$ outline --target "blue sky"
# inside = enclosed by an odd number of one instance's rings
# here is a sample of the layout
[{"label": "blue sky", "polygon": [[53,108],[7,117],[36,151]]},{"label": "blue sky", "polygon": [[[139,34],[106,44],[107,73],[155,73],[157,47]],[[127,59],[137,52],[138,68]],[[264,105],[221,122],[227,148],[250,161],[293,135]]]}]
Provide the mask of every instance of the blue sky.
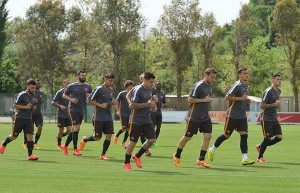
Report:
[{"label": "blue sky", "polygon": [[[220,25],[224,25],[224,24],[229,22],[237,17],[241,7],[241,3],[248,3],[250,0],[200,0],[200,8],[202,9],[202,13],[209,12],[213,12],[215,16],[217,21]],[[160,16],[163,12],[163,5],[168,4],[172,1],[170,0],[141,0],[141,13],[147,18],[149,27],[155,26]],[[24,17],[27,9],[32,5],[38,1],[36,0],[9,0],[7,6],[11,18],[18,16]],[[67,7],[69,7],[74,4],[77,0],[65,0]]]}]

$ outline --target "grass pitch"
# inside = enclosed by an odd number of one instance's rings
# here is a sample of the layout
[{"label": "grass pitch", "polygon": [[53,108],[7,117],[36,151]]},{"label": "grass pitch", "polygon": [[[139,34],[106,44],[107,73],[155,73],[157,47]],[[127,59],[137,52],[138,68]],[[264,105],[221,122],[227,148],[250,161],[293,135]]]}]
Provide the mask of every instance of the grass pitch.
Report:
[{"label": "grass pitch", "polygon": [[[300,126],[282,125],[284,140],[266,150],[265,157],[268,163],[256,163],[251,166],[241,166],[241,153],[239,147],[239,135],[235,132],[230,139],[224,142],[216,152],[212,168],[208,169],[197,166],[196,161],[199,156],[199,152],[202,134],[195,135],[183,151],[181,168],[175,168],[171,158],[177,147],[178,142],[184,132],[185,124],[163,124],[161,133],[157,142],[158,146],[151,148],[152,157],[143,156],[143,169],[137,168],[132,160],[133,171],[127,171],[123,170],[124,150],[120,144],[124,135],[120,135],[118,145],[111,144],[107,155],[112,160],[98,160],[102,147],[103,140],[96,142],[89,142],[86,146],[81,157],[70,156],[64,156],[62,152],[56,148],[56,134],[58,129],[55,124],[45,124],[39,145],[42,149],[33,151],[40,158],[37,162],[27,161],[27,150],[23,150],[23,133],[19,138],[8,145],[4,154],[0,156],[0,165],[1,169],[0,176],[1,181],[0,188],[0,193],[17,193],[21,192],[36,193],[50,193],[57,192],[61,193],[90,192],[111,192],[115,193],[124,192],[185,192],[232,193],[239,192],[244,193],[267,192],[277,193],[281,192],[288,193],[295,193],[300,192],[300,167],[299,138]],[[250,125],[248,142],[249,150],[249,158],[255,159],[258,154],[254,146],[262,141],[262,133],[259,125]],[[11,131],[11,124],[0,124],[0,140],[4,140]],[[93,131],[91,124],[83,124],[78,138],[91,135]],[[210,146],[223,130],[223,124],[213,125],[213,136]],[[120,124],[115,122],[115,133],[119,128]],[[69,153],[72,153],[70,144]],[[135,150],[140,147],[140,142]]]}]

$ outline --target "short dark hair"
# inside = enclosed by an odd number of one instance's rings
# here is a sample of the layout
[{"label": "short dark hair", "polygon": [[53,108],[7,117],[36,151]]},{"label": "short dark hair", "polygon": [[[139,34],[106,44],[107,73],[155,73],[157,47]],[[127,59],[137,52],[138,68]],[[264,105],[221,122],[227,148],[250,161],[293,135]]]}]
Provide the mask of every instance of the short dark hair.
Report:
[{"label": "short dark hair", "polygon": [[154,74],[149,72],[145,72],[144,75],[144,79],[146,80],[155,79],[155,75]]},{"label": "short dark hair", "polygon": [[78,70],[77,72],[77,76],[78,76],[82,73],[84,73],[86,72],[82,70]]},{"label": "short dark hair", "polygon": [[27,79],[26,85],[37,85],[36,81],[33,79],[29,79],[28,81]]},{"label": "short dark hair", "polygon": [[203,72],[208,75],[213,74],[217,74],[217,71],[213,68],[208,68]]},{"label": "short dark hair", "polygon": [[126,80],[124,84],[124,87],[127,88],[131,85],[134,85],[134,82],[131,80]]},{"label": "short dark hair", "polygon": [[240,67],[237,71],[237,74],[240,74],[244,71],[249,70],[247,68],[243,67],[241,69]]},{"label": "short dark hair", "polygon": [[106,73],[104,76],[105,79],[109,79],[107,78],[114,79],[115,78],[114,74],[110,73]]},{"label": "short dark hair", "polygon": [[281,77],[281,75],[276,73],[277,74],[272,74],[272,79],[276,78],[277,77]]}]

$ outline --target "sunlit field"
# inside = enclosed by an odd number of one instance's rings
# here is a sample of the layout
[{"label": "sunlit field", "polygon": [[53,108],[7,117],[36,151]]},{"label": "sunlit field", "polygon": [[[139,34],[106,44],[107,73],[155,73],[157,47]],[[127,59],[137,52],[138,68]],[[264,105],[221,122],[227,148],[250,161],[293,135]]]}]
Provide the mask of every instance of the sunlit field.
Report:
[{"label": "sunlit field", "polygon": [[[244,193],[273,192],[295,193],[300,192],[300,145],[299,138],[300,126],[283,125],[284,140],[280,143],[267,149],[264,157],[269,163],[256,163],[251,166],[242,166],[239,145],[239,137],[237,132],[216,151],[212,168],[208,169],[195,165],[198,157],[202,134],[196,135],[188,144],[182,154],[182,164],[180,168],[175,168],[172,161],[172,155],[175,151],[179,140],[184,132],[184,124],[163,124],[161,134],[157,142],[158,146],[151,148],[152,157],[143,156],[143,169],[136,167],[132,159],[133,171],[125,171],[123,167],[124,155],[124,148],[120,146],[123,136],[122,134],[117,145],[112,144],[107,154],[111,159],[104,161],[98,159],[102,148],[102,140],[97,142],[89,142],[86,146],[81,157],[76,157],[72,155],[64,156],[61,150],[56,149],[56,138],[57,128],[55,124],[45,124],[39,145],[42,149],[33,151],[40,158],[37,162],[27,161],[27,150],[23,150],[23,134],[15,141],[8,145],[4,154],[0,156],[0,163],[1,169],[0,176],[1,182],[0,193],[19,192],[36,193],[34,192],[48,193],[59,192],[63,193],[82,192],[165,192],[181,192]],[[255,159],[257,155],[255,145],[261,142],[262,136],[260,125],[250,125],[248,142],[249,148],[249,158]],[[0,140],[4,140],[11,131],[11,124],[0,123]],[[85,135],[91,135],[93,131],[91,124],[83,124],[80,134],[80,138]],[[223,124],[213,125],[213,138],[210,145],[214,142],[215,138],[222,133]],[[115,132],[119,129],[120,123],[115,122]],[[135,150],[140,147],[140,142]]]}]

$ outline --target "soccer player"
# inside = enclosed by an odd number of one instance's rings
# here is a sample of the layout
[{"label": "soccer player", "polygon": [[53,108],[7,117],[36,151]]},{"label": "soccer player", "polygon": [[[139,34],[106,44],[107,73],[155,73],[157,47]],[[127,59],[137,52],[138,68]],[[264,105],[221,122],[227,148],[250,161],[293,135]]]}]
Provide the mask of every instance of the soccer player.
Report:
[{"label": "soccer player", "polygon": [[[63,137],[69,134],[71,130],[72,124],[71,120],[68,113],[68,107],[69,101],[63,98],[62,96],[65,91],[67,87],[70,83],[69,79],[65,79],[63,82],[63,88],[59,90],[58,90],[53,99],[52,104],[56,106],[57,108],[57,125],[59,129],[57,136],[57,147],[58,149],[62,149],[61,143],[62,137]],[[66,127],[66,129],[64,132],[64,128]]]},{"label": "soccer player", "polygon": [[13,105],[17,110],[15,114],[15,118],[13,123],[12,134],[7,137],[2,143],[0,149],[0,154],[3,154],[8,143],[9,143],[17,138],[19,134],[23,130],[26,135],[27,139],[28,160],[36,160],[39,158],[38,157],[32,154],[34,145],[33,138],[34,128],[32,120],[32,113],[35,109],[36,108],[33,104],[34,100],[34,96],[33,96],[37,85],[35,80],[31,79],[30,78],[27,82],[27,89],[18,94],[16,100]]},{"label": "soccer player", "polygon": [[[127,93],[126,98],[129,105],[132,102],[131,99],[133,91],[140,86],[143,82],[144,77],[144,73],[142,74],[141,74],[139,78],[140,82],[140,85],[138,85],[134,87]],[[150,88],[152,89],[152,99],[156,104],[158,101],[158,100],[156,96],[156,90],[154,88]],[[141,144],[144,144],[146,142],[146,138],[143,133],[141,133],[140,138]],[[152,155],[149,149],[147,149],[145,153],[146,156],[150,156]],[[150,109],[151,112],[156,110],[156,106]],[[126,149],[126,146],[125,147]]]},{"label": "soccer player", "polygon": [[267,146],[271,146],[281,141],[282,139],[282,132],[281,127],[277,119],[277,110],[280,106],[280,102],[279,100],[281,92],[282,91],[278,88],[281,84],[281,77],[279,74],[276,74],[272,75],[272,85],[269,87],[264,91],[262,99],[262,103],[260,104],[260,108],[263,110],[261,114],[261,122],[263,134],[264,138],[261,144],[256,146],[256,150],[257,149],[259,153],[258,157],[256,161],[262,163],[266,162],[266,161],[263,156]]},{"label": "soccer player", "polygon": [[[161,82],[157,81],[155,87],[156,85],[155,94],[158,99],[157,106],[155,111],[151,111],[151,115],[150,113],[151,118],[154,128],[156,128],[155,133],[156,131],[156,139],[157,139],[160,133],[161,126],[162,120],[162,115],[161,108],[162,106],[166,107],[166,99],[165,94],[162,90],[162,86]],[[153,144],[154,147],[157,144]]]},{"label": "soccer player", "polygon": [[185,135],[180,139],[178,147],[176,153],[174,153],[173,158],[174,164],[176,167],[180,167],[180,159],[183,149],[187,143],[198,131],[203,133],[203,139],[201,147],[199,159],[196,162],[197,165],[202,166],[206,168],[210,168],[212,166],[206,162],[205,163],[205,158],[211,137],[212,129],[212,123],[208,112],[209,110],[209,104],[212,100],[211,98],[212,94],[212,90],[211,85],[216,79],[217,71],[212,68],[207,68],[204,73],[204,79],[200,81],[196,82],[188,97],[188,101],[191,105],[188,114]]},{"label": "soccer player", "polygon": [[112,134],[114,134],[114,130],[113,121],[111,110],[111,106],[117,104],[117,100],[113,100],[113,91],[112,87],[115,76],[111,73],[104,74],[104,83],[96,88],[88,98],[87,101],[95,106],[95,109],[93,117],[94,135],[87,137],[83,137],[83,138],[80,144],[81,151],[85,146],[87,142],[92,141],[99,141],[102,137],[102,131],[106,136],[106,137],[103,143],[103,147],[102,152],[99,159],[106,160],[110,159],[105,155],[110,145]]},{"label": "soccer player", "polygon": [[[41,108],[42,103],[46,100],[43,97],[44,93],[40,90],[41,86],[41,84],[40,80],[37,79],[36,82],[36,89],[34,93],[33,105],[35,105],[35,107],[32,113],[32,119],[33,123],[37,128],[37,130],[35,135],[34,148],[37,150],[41,148],[37,144],[39,140],[42,132],[43,122],[43,118]],[[24,134],[24,147],[26,150],[27,146],[26,144],[27,139],[25,133]]]},{"label": "soccer player", "polygon": [[114,137],[113,139],[113,143],[116,144],[118,140],[119,135],[125,131],[124,140],[123,138],[122,146],[124,147],[126,146],[125,142],[126,143],[128,137],[129,119],[131,111],[130,110],[127,99],[126,98],[127,93],[133,88],[134,84],[134,82],[130,80],[127,80],[124,84],[125,90],[120,92],[117,97],[118,104],[116,105],[117,113],[120,116],[121,124],[122,127]]},{"label": "soccer player", "polygon": [[73,155],[80,156],[83,154],[77,149],[78,140],[78,136],[83,118],[84,112],[83,112],[85,101],[86,103],[87,98],[92,91],[92,90],[91,86],[87,83],[86,82],[86,74],[83,70],[79,70],[78,72],[77,70],[77,81],[68,85],[68,86],[64,92],[62,97],[67,100],[69,101],[68,111],[72,124],[72,128],[71,132],[68,136],[66,141],[62,149],[64,153],[64,155],[68,155],[68,146],[73,140],[73,144],[74,148],[73,151]]},{"label": "soccer player", "polygon": [[[153,85],[155,82],[155,78],[154,74],[145,71],[142,84],[138,86],[133,90],[131,98],[131,102],[129,105],[132,110],[130,121],[130,130],[129,128],[130,142],[126,149],[124,167],[127,170],[131,170],[131,166],[130,162],[131,156],[135,160],[136,164],[139,168],[142,168],[141,157],[147,149],[149,149],[156,140],[155,131],[152,123],[150,119],[150,108],[156,107],[156,104],[153,99],[152,90]],[[147,140],[142,146],[138,152],[132,156],[132,153],[137,142],[139,137],[143,133],[147,139]]]},{"label": "soccer player", "polygon": [[208,155],[209,160],[213,162],[214,155],[217,148],[221,145],[223,141],[227,140],[235,129],[240,135],[240,147],[242,154],[242,160],[241,165],[251,165],[255,163],[255,161],[248,158],[248,146],[247,142],[248,134],[248,124],[246,114],[246,109],[247,103],[251,103],[247,96],[248,88],[247,83],[249,76],[247,68],[241,68],[237,70],[237,73],[239,80],[235,82],[231,89],[227,93],[225,99],[229,101],[229,105],[226,112],[226,120],[224,128],[224,133],[219,136],[216,140],[213,146],[209,148]]}]

